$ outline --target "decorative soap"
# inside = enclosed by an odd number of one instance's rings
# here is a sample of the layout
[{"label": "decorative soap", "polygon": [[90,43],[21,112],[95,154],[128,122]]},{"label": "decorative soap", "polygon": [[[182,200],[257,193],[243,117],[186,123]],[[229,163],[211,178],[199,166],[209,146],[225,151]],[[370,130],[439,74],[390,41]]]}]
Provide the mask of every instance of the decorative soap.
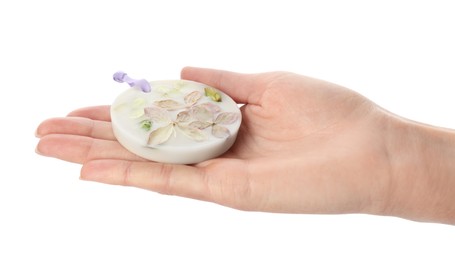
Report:
[{"label": "decorative soap", "polygon": [[212,87],[197,82],[184,80],[149,81],[132,79],[126,73],[118,72],[114,74],[114,81],[128,83],[131,87],[117,97],[111,107],[111,117],[114,134],[121,145],[133,153],[148,160],[167,163],[190,164],[201,162],[218,156],[224,153],[234,144],[241,122],[241,114],[237,104],[226,94]]}]

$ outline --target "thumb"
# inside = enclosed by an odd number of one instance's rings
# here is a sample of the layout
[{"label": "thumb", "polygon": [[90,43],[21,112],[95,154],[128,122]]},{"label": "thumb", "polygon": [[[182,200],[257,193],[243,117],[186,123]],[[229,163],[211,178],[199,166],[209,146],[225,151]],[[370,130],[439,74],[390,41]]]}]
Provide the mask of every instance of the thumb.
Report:
[{"label": "thumb", "polygon": [[264,84],[259,84],[259,74],[244,74],[233,72],[213,69],[190,67],[184,67],[181,72],[181,78],[183,79],[195,81],[214,87],[224,92],[231,97],[238,103],[258,104],[261,96],[264,90]]}]

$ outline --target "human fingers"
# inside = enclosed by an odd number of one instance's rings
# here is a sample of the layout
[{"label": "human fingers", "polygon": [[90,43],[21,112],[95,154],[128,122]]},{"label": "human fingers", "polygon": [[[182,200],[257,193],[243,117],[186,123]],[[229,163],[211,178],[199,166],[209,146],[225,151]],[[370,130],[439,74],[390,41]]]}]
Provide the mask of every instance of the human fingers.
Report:
[{"label": "human fingers", "polygon": [[51,134],[64,134],[86,136],[99,139],[112,140],[116,140],[116,139],[113,133],[111,124],[109,122],[89,119],[84,117],[66,117],[64,118],[53,118],[43,121],[38,127],[36,131],[36,136],[40,137]]},{"label": "human fingers", "polygon": [[81,179],[116,185],[132,186],[170,195],[174,195],[207,201],[227,206],[244,210],[250,210],[257,209],[262,196],[258,196],[251,187],[250,179],[244,161],[233,159],[214,159],[194,166],[174,164],[167,164],[151,162],[138,162],[122,160],[98,160],[90,161],[83,165],[81,172]]},{"label": "human fingers", "polygon": [[115,141],[98,139],[86,136],[59,134],[50,134],[42,137],[38,143],[36,150],[37,153],[44,156],[52,157],[71,162],[82,164],[88,161],[98,159],[117,159],[141,161],[146,161],[128,151],[117,142]]},{"label": "human fingers", "polygon": [[110,110],[110,106],[106,105],[102,106],[98,106],[86,107],[78,109],[73,111],[68,114],[68,117],[84,117],[89,118],[95,120],[106,121],[110,122],[111,121]]},{"label": "human fingers", "polygon": [[153,162],[134,162],[126,160],[116,160],[109,159],[105,160],[96,160],[90,161],[83,165],[81,172],[81,179],[116,185],[131,186],[145,189],[165,194],[182,196],[204,200],[208,200],[208,196],[209,191],[205,183],[205,174],[203,169],[186,165],[157,163]]},{"label": "human fingers", "polygon": [[258,84],[258,79],[257,74],[244,74],[233,72],[220,70],[191,67],[184,67],[181,72],[181,78],[183,79],[197,81],[219,89],[233,98],[236,102],[241,103],[258,104],[260,97],[266,87],[262,84]]}]

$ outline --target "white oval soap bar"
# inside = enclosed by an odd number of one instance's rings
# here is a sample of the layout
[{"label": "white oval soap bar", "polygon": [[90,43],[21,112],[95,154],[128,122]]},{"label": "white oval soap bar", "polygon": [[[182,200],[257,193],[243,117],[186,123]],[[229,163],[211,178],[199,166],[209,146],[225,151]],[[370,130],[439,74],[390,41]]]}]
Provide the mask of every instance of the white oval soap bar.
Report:
[{"label": "white oval soap bar", "polygon": [[191,164],[201,162],[219,156],[228,150],[233,144],[236,138],[241,121],[241,114],[237,104],[231,98],[221,91],[197,82],[182,80],[170,80],[166,81],[150,81],[151,91],[146,93],[136,88],[130,88],[118,96],[111,107],[111,115],[113,131],[117,139],[126,149],[143,158],[159,162],[183,164]]}]

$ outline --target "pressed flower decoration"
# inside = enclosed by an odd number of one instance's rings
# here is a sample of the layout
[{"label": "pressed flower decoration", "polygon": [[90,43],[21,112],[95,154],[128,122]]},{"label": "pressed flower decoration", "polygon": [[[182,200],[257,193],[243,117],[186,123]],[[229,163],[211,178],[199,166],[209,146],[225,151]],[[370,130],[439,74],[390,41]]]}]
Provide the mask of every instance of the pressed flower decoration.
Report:
[{"label": "pressed flower decoration", "polygon": [[217,114],[218,109],[208,109],[207,106],[201,106],[192,109],[192,115],[196,120],[190,123],[189,126],[202,130],[210,127],[212,128],[211,133],[214,136],[220,138],[227,138],[230,134],[229,129],[222,125],[227,125],[232,124],[238,120],[240,116],[236,113],[230,112],[224,112]]},{"label": "pressed flower decoration", "polygon": [[155,107],[146,107],[145,110],[145,114],[149,117],[152,122],[164,123],[166,125],[156,129],[150,133],[148,140],[148,145],[153,146],[161,144],[167,141],[171,136],[176,134],[176,130],[180,131],[188,137],[196,141],[202,141],[207,138],[201,130],[195,127],[191,127],[187,124],[191,117],[188,111],[183,111],[178,113],[175,120],[172,120],[168,115],[167,111],[161,108]]},{"label": "pressed flower decoration", "polygon": [[219,102],[223,101],[221,99],[221,95],[214,89],[210,87],[206,87],[205,89],[204,87],[205,96],[206,96],[210,97],[213,101]]},{"label": "pressed flower decoration", "polygon": [[152,148],[158,148],[162,145],[167,143],[172,137],[177,138],[183,137],[196,142],[203,142],[211,139],[211,136],[217,139],[228,138],[231,134],[228,126],[240,121],[240,113],[236,112],[223,111],[223,101],[220,93],[213,88],[207,87],[197,90],[186,88],[185,81],[176,81],[173,87],[158,85],[156,88],[145,80],[137,80],[130,78],[126,73],[120,72],[114,73],[114,80],[121,83],[126,82],[133,88],[141,91],[146,95],[156,94],[155,97],[148,101],[146,97],[137,97],[128,102],[118,105],[118,108],[124,109],[128,114],[130,119],[137,120],[137,127],[147,132],[146,145]]}]

